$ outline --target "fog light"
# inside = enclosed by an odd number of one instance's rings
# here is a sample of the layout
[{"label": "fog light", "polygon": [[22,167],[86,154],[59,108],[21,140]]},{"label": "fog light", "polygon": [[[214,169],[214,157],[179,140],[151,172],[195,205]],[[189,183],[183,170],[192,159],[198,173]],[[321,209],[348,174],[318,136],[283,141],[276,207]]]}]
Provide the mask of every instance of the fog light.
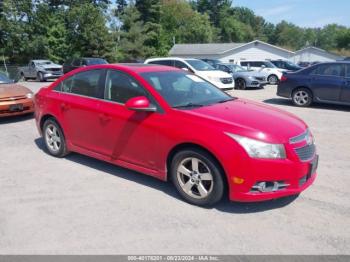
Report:
[{"label": "fog light", "polygon": [[243,180],[245,179],[237,177],[233,177],[232,181],[233,179],[233,183],[237,184],[241,184],[245,181]]},{"label": "fog light", "polygon": [[251,192],[263,192],[261,193],[270,192],[276,192],[274,191],[285,189],[290,184],[287,184],[283,181],[261,181],[263,182],[258,182],[252,187]]}]

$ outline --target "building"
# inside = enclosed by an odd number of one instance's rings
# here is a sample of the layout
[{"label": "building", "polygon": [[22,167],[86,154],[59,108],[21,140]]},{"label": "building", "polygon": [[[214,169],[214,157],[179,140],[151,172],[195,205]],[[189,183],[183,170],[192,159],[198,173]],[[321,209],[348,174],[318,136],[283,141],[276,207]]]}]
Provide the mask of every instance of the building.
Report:
[{"label": "building", "polygon": [[294,56],[294,52],[285,49],[263,42],[259,40],[257,40],[247,43],[223,43],[201,44],[175,44],[172,48],[169,53],[170,56],[182,57],[203,58],[219,59],[223,62],[233,62],[237,60],[248,60],[252,59],[256,60],[277,59],[290,59]]},{"label": "building", "polygon": [[310,46],[300,50],[296,51],[292,61],[296,63],[303,62],[330,62],[344,59],[344,57],[334,54],[333,54],[322,49]]},{"label": "building", "polygon": [[343,57],[336,55],[315,47],[308,47],[295,52],[273,45],[264,42],[259,40],[257,40],[247,43],[220,43],[198,44],[175,44],[169,52],[170,56],[182,57],[201,58],[219,59],[223,62],[233,62],[239,60],[265,60],[269,59],[273,60],[280,59],[290,60],[296,63],[301,62],[320,62],[341,60],[345,59]]}]

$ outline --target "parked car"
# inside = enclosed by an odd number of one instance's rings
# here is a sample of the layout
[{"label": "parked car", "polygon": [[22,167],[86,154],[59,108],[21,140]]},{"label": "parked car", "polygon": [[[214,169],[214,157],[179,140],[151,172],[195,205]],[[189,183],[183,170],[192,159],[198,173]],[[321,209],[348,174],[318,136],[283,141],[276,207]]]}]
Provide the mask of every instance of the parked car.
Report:
[{"label": "parked car", "polygon": [[31,90],[18,84],[13,80],[8,78],[4,73],[0,73],[0,117],[11,116],[26,114],[33,113],[34,111],[33,94]]},{"label": "parked car", "polygon": [[229,89],[233,89],[235,85],[234,80],[230,74],[221,71],[216,69],[207,63],[197,59],[187,58],[182,58],[169,57],[165,58],[157,58],[147,59],[144,64],[154,64],[170,66],[175,67],[191,72],[200,77],[210,82],[219,88],[228,90]]},{"label": "parked car", "polygon": [[248,70],[254,70],[260,72],[267,73],[268,75],[267,79],[270,84],[277,84],[281,78],[283,73],[287,70],[277,68],[276,66],[269,61],[257,60],[239,60],[235,62],[235,63],[239,65]]},{"label": "parked car", "polygon": [[204,59],[199,59],[209,64],[213,67],[216,68],[217,66],[217,64],[221,63],[221,61],[217,59],[213,59],[203,58]]},{"label": "parked car", "polygon": [[305,68],[311,66],[311,62],[304,62],[302,61],[298,63],[298,67],[299,66],[303,68]]},{"label": "parked car", "polygon": [[286,60],[270,60],[277,68],[284,69],[288,71],[297,71],[303,68],[299,66],[290,61]]},{"label": "parked car", "polygon": [[190,203],[198,205],[213,205],[223,197],[224,192],[228,192],[230,200],[239,201],[260,201],[298,194],[312,184],[316,176],[317,156],[312,134],[306,124],[297,117],[271,106],[232,97],[225,93],[209,82],[189,72],[168,66],[146,65],[118,65],[114,64],[82,68],[67,74],[48,87],[41,89],[35,97],[37,107],[35,116],[38,129],[50,154],[57,157],[63,157],[72,151],[80,153],[144,173],[165,181],[172,181],[180,195]]},{"label": "parked car", "polygon": [[282,78],[277,89],[277,95],[282,97],[291,98],[294,104],[302,107],[309,106],[314,102],[340,104],[345,104],[350,105],[350,62],[333,62],[331,63],[321,63],[294,73],[285,74]]},{"label": "parked car", "polygon": [[92,65],[103,64],[108,64],[108,63],[105,59],[101,58],[90,58],[84,57],[86,58],[72,58],[67,60],[63,65],[63,72],[64,74],[69,72],[73,70],[78,68]]},{"label": "parked car", "polygon": [[58,78],[63,75],[62,69],[61,65],[56,64],[49,60],[30,60],[28,64],[28,66],[22,67],[19,68],[20,75],[22,79],[26,81],[29,79],[36,79],[40,81],[41,82],[45,81],[49,79],[54,79]]},{"label": "parked car", "polygon": [[238,65],[227,63],[219,63],[216,68],[219,70],[226,72],[232,75],[235,81],[235,87],[238,89],[245,89],[251,87],[256,87],[260,88],[267,84],[268,84],[267,79],[267,75],[253,70],[249,71]]}]

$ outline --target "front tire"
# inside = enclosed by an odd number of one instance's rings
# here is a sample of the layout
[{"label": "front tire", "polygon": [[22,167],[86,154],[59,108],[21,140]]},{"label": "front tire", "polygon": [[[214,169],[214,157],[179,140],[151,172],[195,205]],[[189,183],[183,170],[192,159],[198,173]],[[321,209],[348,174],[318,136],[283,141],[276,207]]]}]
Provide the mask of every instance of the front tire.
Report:
[{"label": "front tire", "polygon": [[270,77],[269,75],[267,79],[269,83],[270,84],[274,85],[278,84],[279,79],[278,78],[276,75],[270,75]]},{"label": "front tire", "polygon": [[311,91],[305,88],[299,88],[292,92],[292,100],[293,104],[299,107],[307,107],[311,105],[312,103],[313,97]]},{"label": "front tire", "polygon": [[58,123],[52,118],[46,120],[43,126],[43,136],[46,148],[48,152],[52,155],[56,157],[62,157],[66,156],[69,152],[68,152],[64,135],[62,130]]},{"label": "front tire", "polygon": [[237,88],[237,89],[244,90],[246,89],[246,83],[244,79],[243,79],[240,78],[236,80],[235,84]]},{"label": "front tire", "polygon": [[47,80],[44,78],[44,74],[42,72],[38,72],[37,77],[37,78],[40,82],[44,82]]},{"label": "front tire", "polygon": [[225,187],[221,169],[216,160],[210,155],[203,150],[195,149],[187,149],[177,153],[172,160],[170,171],[171,178],[179,194],[189,203],[200,206],[210,206],[220,201],[223,195]]}]

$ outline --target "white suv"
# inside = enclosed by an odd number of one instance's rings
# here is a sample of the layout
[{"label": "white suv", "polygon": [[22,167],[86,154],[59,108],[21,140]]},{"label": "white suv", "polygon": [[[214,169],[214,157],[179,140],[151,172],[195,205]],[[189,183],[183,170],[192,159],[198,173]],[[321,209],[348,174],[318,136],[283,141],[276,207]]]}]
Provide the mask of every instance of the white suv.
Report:
[{"label": "white suv", "polygon": [[154,64],[170,66],[179,68],[193,73],[198,76],[199,76],[221,89],[232,89],[235,87],[235,83],[233,77],[229,74],[225,72],[216,69],[207,63],[197,59],[189,58],[182,58],[168,57],[166,58],[156,58],[148,59],[143,63],[148,64]]},{"label": "white suv", "polygon": [[248,70],[253,70],[266,74],[267,80],[270,84],[277,84],[281,78],[282,76],[284,71],[286,71],[286,70],[278,68],[273,64],[269,61],[257,60],[242,60],[234,62]]}]

